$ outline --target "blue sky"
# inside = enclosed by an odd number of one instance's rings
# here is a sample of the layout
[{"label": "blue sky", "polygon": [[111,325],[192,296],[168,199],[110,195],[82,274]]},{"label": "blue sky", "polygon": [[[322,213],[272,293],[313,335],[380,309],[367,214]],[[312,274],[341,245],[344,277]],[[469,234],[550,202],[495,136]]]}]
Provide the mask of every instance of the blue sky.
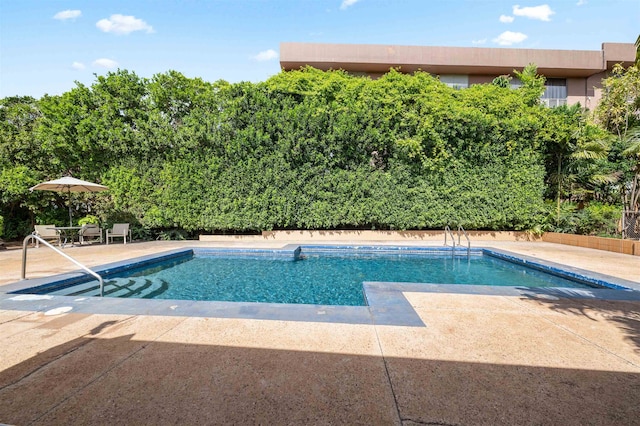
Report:
[{"label": "blue sky", "polygon": [[38,98],[45,94],[58,95],[73,88],[76,81],[89,85],[95,81],[94,74],[102,75],[118,69],[126,69],[144,77],[173,70],[209,81],[262,81],[279,72],[279,42],[359,43],[413,45],[538,48],[599,50],[602,42],[635,42],[640,30],[640,0],[570,0],[533,2],[493,0],[141,0],[0,0],[0,96],[29,95]]}]

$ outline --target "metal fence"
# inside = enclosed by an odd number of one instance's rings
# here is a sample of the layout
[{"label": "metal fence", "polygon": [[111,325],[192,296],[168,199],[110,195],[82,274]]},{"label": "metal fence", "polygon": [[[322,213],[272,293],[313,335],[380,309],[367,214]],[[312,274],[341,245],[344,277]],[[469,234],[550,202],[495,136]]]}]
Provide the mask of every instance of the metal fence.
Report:
[{"label": "metal fence", "polygon": [[624,211],[622,217],[622,233],[623,239],[636,239],[640,240],[640,212],[636,211]]}]

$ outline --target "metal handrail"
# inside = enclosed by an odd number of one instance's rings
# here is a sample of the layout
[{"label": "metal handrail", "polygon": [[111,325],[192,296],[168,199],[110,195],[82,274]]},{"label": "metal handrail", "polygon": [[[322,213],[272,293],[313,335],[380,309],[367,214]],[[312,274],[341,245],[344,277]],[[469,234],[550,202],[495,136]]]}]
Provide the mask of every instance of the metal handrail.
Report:
[{"label": "metal handrail", "polygon": [[455,238],[449,226],[447,225],[445,228],[445,234],[444,245],[447,246],[448,246],[447,241],[447,235],[451,236],[452,246],[455,250],[455,244],[456,246],[455,239]]},{"label": "metal handrail", "polygon": [[461,225],[459,225],[458,228],[458,245],[461,246],[460,240],[461,238],[461,232],[465,237],[467,241],[468,255],[470,252],[470,240],[467,233]]},{"label": "metal handrail", "polygon": [[22,270],[21,279],[26,279],[26,267],[27,253],[28,241],[35,240],[54,250],[56,252],[76,265],[91,275],[98,279],[100,286],[100,296],[103,297],[104,287],[104,283],[102,277],[98,274],[79,262],[47,242],[42,238],[35,234],[31,234],[24,238],[23,245]]}]

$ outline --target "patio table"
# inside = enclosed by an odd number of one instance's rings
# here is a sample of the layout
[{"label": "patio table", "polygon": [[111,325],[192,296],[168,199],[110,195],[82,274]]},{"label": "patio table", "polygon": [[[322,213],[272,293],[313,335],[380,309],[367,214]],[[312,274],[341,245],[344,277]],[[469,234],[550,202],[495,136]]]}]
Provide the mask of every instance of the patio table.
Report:
[{"label": "patio table", "polygon": [[83,227],[79,226],[58,227],[57,226],[52,228],[47,228],[56,230],[60,236],[60,247],[65,247],[70,239],[70,245],[74,245],[75,240],[78,236],[80,231]]}]

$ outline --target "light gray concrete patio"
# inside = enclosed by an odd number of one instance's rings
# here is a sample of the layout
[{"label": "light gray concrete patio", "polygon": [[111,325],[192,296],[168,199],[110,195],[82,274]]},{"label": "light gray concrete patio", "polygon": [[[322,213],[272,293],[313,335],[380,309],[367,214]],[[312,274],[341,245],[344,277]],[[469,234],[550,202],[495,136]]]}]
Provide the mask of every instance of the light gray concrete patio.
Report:
[{"label": "light gray concrete patio", "polygon": [[[639,424],[640,415],[640,302],[568,298],[412,292],[404,295],[426,326],[422,327],[338,322],[290,321],[191,316],[158,316],[15,310],[0,302],[0,423],[17,424],[488,424]],[[546,243],[474,241],[474,246],[489,246],[639,282],[640,257]],[[179,247],[208,246],[282,247],[283,242],[240,241],[230,237],[228,242],[157,242],[70,247],[64,251],[90,267]],[[29,249],[27,277],[44,276],[75,269],[48,249]],[[0,287],[20,279],[21,250],[0,251]]]}]

